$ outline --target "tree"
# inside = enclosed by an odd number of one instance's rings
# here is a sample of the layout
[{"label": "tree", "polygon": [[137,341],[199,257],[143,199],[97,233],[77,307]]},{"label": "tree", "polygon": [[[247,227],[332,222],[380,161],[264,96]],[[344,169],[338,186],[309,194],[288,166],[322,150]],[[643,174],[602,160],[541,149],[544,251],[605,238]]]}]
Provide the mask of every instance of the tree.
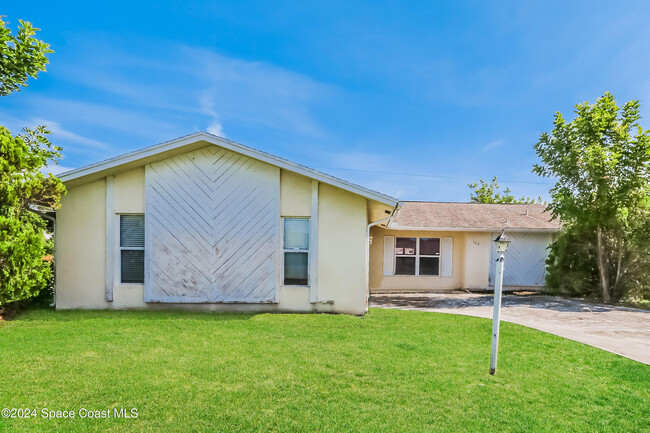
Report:
[{"label": "tree", "polygon": [[[550,191],[552,200],[549,206],[554,218],[560,218],[569,235],[588,240],[597,271],[601,297],[607,302],[621,297],[633,281],[648,283],[649,266],[644,270],[638,267],[642,263],[648,263],[649,248],[644,236],[650,212],[650,134],[639,125],[639,101],[630,101],[619,108],[612,94],[607,92],[593,104],[586,102],[575,106],[576,119],[568,123],[560,113],[556,113],[552,132],[542,134],[534,149],[542,162],[534,166],[533,171],[541,176],[555,178],[556,182]],[[557,262],[549,261],[549,274],[557,270]],[[555,243],[552,249],[561,249],[566,240]]]},{"label": "tree", "polygon": [[27,87],[28,77],[37,77],[38,73],[45,70],[45,66],[48,62],[46,54],[53,52],[47,44],[33,37],[38,29],[33,27],[31,23],[21,20],[17,34],[14,36],[0,15],[0,96],[6,96],[22,87]]},{"label": "tree", "polygon": [[[534,199],[522,196],[518,201],[511,193],[511,189],[507,188],[503,191],[503,195],[499,191],[500,187],[495,176],[489,184],[482,179],[479,178],[480,186],[476,183],[472,183],[468,184],[468,187],[473,190],[470,196],[470,201],[473,203],[525,203],[529,204],[537,202]],[[543,203],[540,196],[537,201],[539,203]]]},{"label": "tree", "polygon": [[594,288],[599,288],[598,268],[594,253],[593,234],[576,226],[566,227],[550,246],[546,262],[547,266],[546,281],[547,288],[555,292],[572,296],[589,296],[594,292]]},{"label": "tree", "polygon": [[[40,172],[43,167],[58,161],[61,149],[51,144],[47,137],[49,131],[43,126],[32,129],[25,128],[22,134],[14,135],[5,127],[0,126],[0,306],[10,302],[25,299],[35,295],[46,285],[51,273],[50,264],[42,260],[52,245],[44,237],[46,225],[43,219],[35,213],[39,209],[56,209],[65,190],[60,180],[52,175],[45,176]],[[47,44],[32,37],[36,30],[30,23],[21,21],[17,36],[13,36],[4,21],[0,20],[0,95],[5,96],[27,85],[27,79],[45,70],[46,54],[52,52]]]}]

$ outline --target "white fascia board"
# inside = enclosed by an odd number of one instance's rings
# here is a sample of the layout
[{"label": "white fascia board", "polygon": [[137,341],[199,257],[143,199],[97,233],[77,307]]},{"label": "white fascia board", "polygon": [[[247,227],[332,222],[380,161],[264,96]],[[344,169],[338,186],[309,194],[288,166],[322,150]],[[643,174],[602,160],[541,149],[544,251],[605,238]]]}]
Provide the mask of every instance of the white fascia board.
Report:
[{"label": "white fascia board", "polygon": [[189,135],[134,151],[68,171],[62,173],[58,175],[59,179],[64,183],[72,180],[86,176],[105,170],[109,170],[118,166],[132,162],[187,145],[202,139],[199,135],[201,133],[194,133]]},{"label": "white fascia board", "polygon": [[398,199],[357,185],[293,162],[205,132],[198,132],[186,136],[125,154],[62,173],[58,176],[64,183],[76,179],[102,171],[108,170],[149,157],[201,141],[211,143],[224,148],[305,176],[337,187],[393,207],[397,205]]}]

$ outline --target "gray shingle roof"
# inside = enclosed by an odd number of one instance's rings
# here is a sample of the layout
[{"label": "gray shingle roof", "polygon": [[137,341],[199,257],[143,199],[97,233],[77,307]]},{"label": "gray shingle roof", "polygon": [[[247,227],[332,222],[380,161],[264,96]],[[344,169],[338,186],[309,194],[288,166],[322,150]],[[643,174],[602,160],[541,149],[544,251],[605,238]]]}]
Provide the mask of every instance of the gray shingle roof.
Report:
[{"label": "gray shingle roof", "polygon": [[551,221],[550,212],[545,212],[546,205],[540,204],[490,204],[435,202],[403,202],[402,208],[389,227],[393,229],[404,229],[408,227],[425,229],[478,230],[488,230],[492,231],[501,229],[528,230],[539,230],[556,231],[560,230],[560,224],[558,220]]}]

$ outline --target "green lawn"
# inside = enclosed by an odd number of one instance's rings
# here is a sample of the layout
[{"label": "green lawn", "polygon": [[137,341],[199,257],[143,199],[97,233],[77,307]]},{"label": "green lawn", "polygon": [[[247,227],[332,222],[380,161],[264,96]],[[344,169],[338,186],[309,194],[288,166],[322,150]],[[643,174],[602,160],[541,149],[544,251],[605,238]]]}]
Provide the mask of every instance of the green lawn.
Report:
[{"label": "green lawn", "polygon": [[[650,366],[578,343],[516,325],[502,323],[498,376],[488,375],[491,325],[490,320],[422,312],[373,309],[365,318],[340,315],[217,314],[180,312],[32,311],[0,326],[1,406],[37,409],[37,419],[0,419],[0,431],[330,431],[405,432],[440,431],[617,432],[650,431]],[[137,409],[138,419],[80,419],[79,408],[94,410]],[[48,420],[40,417],[43,410],[74,410],[77,418]]]}]

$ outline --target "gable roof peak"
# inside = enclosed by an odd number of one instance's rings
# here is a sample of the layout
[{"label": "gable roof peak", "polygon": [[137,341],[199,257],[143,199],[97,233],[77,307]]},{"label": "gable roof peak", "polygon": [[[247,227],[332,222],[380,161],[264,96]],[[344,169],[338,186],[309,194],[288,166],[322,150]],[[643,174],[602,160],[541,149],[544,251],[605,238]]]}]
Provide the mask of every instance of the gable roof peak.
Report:
[{"label": "gable roof peak", "polygon": [[200,131],[168,141],[120,155],[62,173],[58,177],[65,183],[72,182],[81,183],[85,180],[89,181],[101,178],[124,169],[135,168],[168,157],[174,152],[182,149],[193,150],[203,145],[213,144],[232,151],[308,177],[315,180],[320,181],[390,206],[396,206],[398,202],[396,198],[361,186],[286,159],[236,142],[204,131]]}]

